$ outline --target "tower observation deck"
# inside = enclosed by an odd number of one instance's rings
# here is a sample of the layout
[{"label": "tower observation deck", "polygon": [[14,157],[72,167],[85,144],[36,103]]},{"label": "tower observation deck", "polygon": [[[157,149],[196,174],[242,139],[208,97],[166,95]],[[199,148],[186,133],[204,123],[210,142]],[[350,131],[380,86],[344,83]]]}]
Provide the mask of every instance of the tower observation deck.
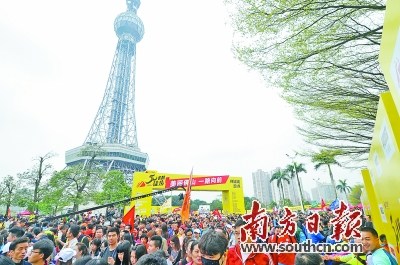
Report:
[{"label": "tower observation deck", "polygon": [[[148,163],[148,155],[140,151],[138,146],[135,115],[135,77],[136,55],[136,44],[143,38],[144,32],[144,27],[142,21],[137,15],[137,10],[140,5],[140,0],[126,0],[127,7],[126,11],[117,16],[114,23],[114,29],[118,39],[117,45],[103,98],[93,123],[83,145],[67,151],[65,157],[67,166],[72,166],[78,164],[82,164],[86,166],[89,160],[93,160],[107,171],[115,169],[123,171],[127,175],[131,176],[134,171],[144,171]],[[97,151],[97,155],[93,155]]]}]

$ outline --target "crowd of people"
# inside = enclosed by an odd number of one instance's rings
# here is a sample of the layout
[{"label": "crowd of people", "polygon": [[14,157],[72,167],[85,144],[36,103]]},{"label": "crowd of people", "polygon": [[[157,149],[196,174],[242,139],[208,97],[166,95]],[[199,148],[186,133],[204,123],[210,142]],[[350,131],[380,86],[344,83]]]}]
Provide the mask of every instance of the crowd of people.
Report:
[{"label": "crowd of people", "polygon": [[385,237],[377,233],[367,216],[360,229],[363,236],[359,239],[346,238],[333,242],[329,239],[333,229],[330,224],[330,212],[321,213],[321,225],[318,233],[308,233],[304,226],[305,214],[299,214],[297,221],[297,230],[294,235],[282,234],[282,227],[279,222],[284,212],[269,213],[270,220],[267,238],[263,240],[257,237],[257,243],[300,243],[310,239],[313,243],[323,243],[340,244],[353,241],[362,243],[363,251],[359,253],[244,253],[241,248],[241,229],[248,223],[239,215],[216,216],[210,215],[192,215],[189,221],[182,223],[179,214],[158,214],[147,217],[136,216],[134,225],[123,223],[121,217],[113,218],[101,215],[93,215],[89,212],[78,216],[40,222],[29,222],[23,218],[6,218],[0,225],[0,265],[130,265],[157,264],[180,265],[237,265],[241,264],[300,265],[372,264],[397,264],[385,247]]}]

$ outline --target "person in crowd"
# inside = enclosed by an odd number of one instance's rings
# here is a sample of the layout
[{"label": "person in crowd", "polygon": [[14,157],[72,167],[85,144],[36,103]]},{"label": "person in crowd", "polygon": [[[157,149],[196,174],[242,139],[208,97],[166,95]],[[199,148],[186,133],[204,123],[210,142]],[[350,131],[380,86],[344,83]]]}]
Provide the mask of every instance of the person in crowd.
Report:
[{"label": "person in crowd", "polygon": [[18,227],[13,227],[8,230],[7,243],[3,246],[2,250],[2,254],[4,254],[8,252],[10,247],[11,243],[17,239],[22,237],[25,233],[25,232],[22,228]]},{"label": "person in crowd", "polygon": [[145,246],[140,244],[141,245],[136,245],[136,246],[132,248],[131,255],[131,264],[134,265],[137,263],[138,259],[144,255],[147,254],[147,250]]},{"label": "person in crowd", "polygon": [[295,258],[295,265],[324,265],[324,262],[320,254],[316,253],[298,253]]},{"label": "person in crowd", "polygon": [[130,256],[131,244],[129,241],[125,240],[119,243],[116,249],[117,254],[117,258],[115,264],[116,265],[130,265]]},{"label": "person in crowd", "polygon": [[108,265],[107,261],[103,259],[94,259],[90,260],[87,264],[86,262],[86,265]]},{"label": "person in crowd", "polygon": [[390,252],[386,236],[385,234],[381,234],[379,237],[381,243],[381,247],[385,249],[388,252]]},{"label": "person in crowd", "polygon": [[159,236],[152,236],[150,241],[149,242],[147,250],[149,254],[153,253],[159,249],[161,249],[162,245],[162,238]]},{"label": "person in crowd", "polygon": [[122,241],[128,241],[132,244],[130,245],[135,245],[135,243],[132,236],[129,231],[125,230],[124,231],[124,235],[123,233]]},{"label": "person in crowd", "polygon": [[63,248],[69,248],[74,249],[74,248],[78,242],[78,241],[77,237],[79,236],[80,228],[78,225],[73,225],[75,224],[71,225],[67,231],[66,238],[67,236],[67,241],[64,245]]},{"label": "person in crowd", "polygon": [[240,243],[241,229],[246,223],[241,217],[236,222],[234,228],[235,241],[235,245],[231,246],[228,251],[226,265],[253,264],[267,264],[274,265],[273,260],[269,253],[252,253],[245,258],[241,251],[240,247]]},{"label": "person in crowd", "polygon": [[161,249],[158,250],[153,253],[154,254],[160,257],[161,257],[166,260],[167,265],[172,265],[172,263],[168,258],[168,256],[166,252]]},{"label": "person in crowd", "polygon": [[183,241],[185,237],[185,233],[184,233],[185,231],[183,227],[184,226],[180,226],[178,229],[178,231],[177,235],[180,241],[181,246],[183,245]]},{"label": "person in crowd", "polygon": [[184,233],[185,234],[185,238],[186,237],[189,239],[191,239],[193,235],[193,230],[191,228],[187,228]]},{"label": "person in crowd", "polygon": [[140,243],[146,247],[147,250],[148,247],[148,236],[146,234],[142,234],[140,237]]},{"label": "person in crowd", "polygon": [[181,252],[182,254],[182,258],[181,265],[185,265],[191,262],[192,261],[191,252],[190,254],[190,249],[192,242],[196,241],[193,239],[187,240],[189,239],[185,239]]},{"label": "person in crowd", "polygon": [[[159,256],[155,254],[146,254],[140,258],[137,262],[136,265],[167,265],[167,263],[166,259]],[[87,265],[92,265],[90,264],[89,264]]]},{"label": "person in crowd", "polygon": [[[351,253],[344,255],[336,255],[338,254],[327,255],[323,256],[323,260],[331,260],[336,262],[337,263],[344,263],[350,265],[366,265],[366,256],[367,252],[368,252],[364,246],[362,252],[358,253]],[[362,243],[362,242],[361,238],[356,238],[354,242],[358,244]]]},{"label": "person in crowd", "polygon": [[395,259],[383,248],[381,248],[377,231],[373,228],[368,226],[365,226],[360,229],[361,233],[362,244],[369,253],[369,255],[367,255],[367,264],[370,264],[389,265],[394,263],[397,264],[397,261],[391,259]]},{"label": "person in crowd", "polygon": [[[59,249],[63,248],[67,241],[67,232],[69,228],[70,227],[66,224],[61,224],[63,225],[59,226],[60,228],[58,232],[58,236],[56,240],[57,245]],[[34,228],[34,232],[36,235],[35,230],[36,228]],[[38,229],[40,229],[39,227]]]},{"label": "person in crowd", "polygon": [[[288,234],[282,234],[282,229],[283,227],[279,225],[275,225],[274,232],[274,234],[270,236],[267,240],[267,243],[285,244],[292,243],[297,243],[296,239],[295,237]],[[295,260],[295,253],[273,253],[269,255],[273,258],[273,263],[276,264],[289,265],[294,264]]]},{"label": "person in crowd", "polygon": [[202,265],[213,265],[211,264],[224,265],[226,262],[226,252],[228,245],[228,239],[222,234],[211,229],[202,235],[199,241],[199,247],[201,254]]},{"label": "person in crowd", "polygon": [[25,256],[26,256],[29,245],[29,239],[26,237],[21,237],[16,239],[10,244],[9,248],[8,255],[16,265],[30,265],[30,263],[24,260]]},{"label": "person in crowd", "polygon": [[88,255],[86,256],[84,256],[76,260],[73,265],[85,265],[90,261],[92,260],[92,257]]},{"label": "person in crowd", "polygon": [[82,231],[82,227],[83,227],[87,228],[84,226],[78,226],[79,228],[79,233],[77,237],[78,242],[84,243],[85,244],[87,248],[89,248],[89,244],[90,242],[88,236],[87,237],[84,233],[84,231]]},{"label": "person in crowd", "polygon": [[371,217],[371,215],[365,215],[365,218],[364,227],[367,227],[374,228]]},{"label": "person in crowd", "polygon": [[108,245],[105,249],[102,255],[102,259],[106,260],[110,265],[114,265],[117,255],[116,249],[119,241],[120,230],[116,227],[112,227],[108,229],[107,233]]},{"label": "person in crowd", "polygon": [[15,265],[15,264],[9,257],[2,255],[0,255],[0,265]]},{"label": "person in crowd", "polygon": [[76,256],[76,252],[74,249],[70,248],[64,248],[56,255],[55,260],[58,262],[55,264],[60,265],[72,265],[74,258],[75,254]]},{"label": "person in crowd", "polygon": [[75,258],[78,259],[84,256],[88,256],[89,254],[89,253],[88,249],[84,243],[79,242],[75,245],[74,249],[76,252]]},{"label": "person in crowd", "polygon": [[104,234],[104,228],[101,226],[96,226],[95,230],[95,234],[94,238],[97,239],[101,240],[101,242],[102,242],[107,239],[104,236],[105,232]]},{"label": "person in crowd", "polygon": [[180,244],[179,239],[177,236],[173,236],[170,241],[169,256],[169,258],[173,265],[176,265],[181,259],[181,248]]},{"label": "person in crowd", "polygon": [[156,228],[156,234],[158,237],[159,235],[162,240],[162,244],[161,249],[165,251],[165,253],[168,253],[168,243],[166,238],[162,237],[162,231],[161,227],[157,227],[159,228]]},{"label": "person in crowd", "polygon": [[228,236],[228,247],[231,247],[235,245],[235,231],[234,227],[230,224],[226,224],[226,229]]},{"label": "person in crowd", "polygon": [[187,265],[201,265],[202,263],[201,255],[200,250],[198,245],[199,241],[196,240],[192,242],[190,246],[190,251],[189,249],[192,259],[192,261]]},{"label": "person in crowd", "polygon": [[197,228],[193,230],[193,239],[198,240],[200,239],[201,234],[201,230]]},{"label": "person in crowd", "polygon": [[47,239],[43,239],[33,244],[32,249],[28,257],[28,262],[32,264],[33,265],[43,265],[47,264],[47,260],[51,255],[53,252],[55,247],[53,242]]},{"label": "person in crowd", "polygon": [[101,251],[101,244],[102,244],[100,239],[96,238],[92,240],[90,244],[90,248],[89,255],[93,258],[95,259],[100,257]]}]

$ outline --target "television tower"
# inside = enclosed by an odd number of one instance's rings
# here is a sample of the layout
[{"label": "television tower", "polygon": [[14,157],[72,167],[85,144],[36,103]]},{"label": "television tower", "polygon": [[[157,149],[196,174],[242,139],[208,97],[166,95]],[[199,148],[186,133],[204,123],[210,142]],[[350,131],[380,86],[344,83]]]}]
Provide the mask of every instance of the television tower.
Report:
[{"label": "television tower", "polygon": [[144,171],[148,163],[148,155],[140,151],[138,146],[134,105],[135,107],[135,84],[136,44],[143,38],[144,32],[144,28],[143,23],[136,13],[140,5],[140,0],[126,0],[127,7],[126,11],[117,16],[114,23],[114,28],[115,32],[118,37],[118,41],[105,92],[96,116],[88,134],[82,146],[67,151],[65,157],[67,167],[81,163],[85,167],[91,159],[107,171],[115,169],[123,171],[127,176],[131,177],[134,171]]}]

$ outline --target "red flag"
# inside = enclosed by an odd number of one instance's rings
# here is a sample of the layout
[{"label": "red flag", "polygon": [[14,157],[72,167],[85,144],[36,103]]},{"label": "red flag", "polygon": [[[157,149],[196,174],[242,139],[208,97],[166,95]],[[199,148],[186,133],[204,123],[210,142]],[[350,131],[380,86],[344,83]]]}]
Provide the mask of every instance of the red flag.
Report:
[{"label": "red flag", "polygon": [[324,210],[327,206],[323,198],[321,198],[321,209],[323,209]]},{"label": "red flag", "polygon": [[131,227],[131,232],[133,231],[134,227],[135,211],[135,206],[134,206],[123,216],[122,221],[125,225],[130,225]]},{"label": "red flag", "polygon": [[186,189],[186,193],[183,202],[181,212],[181,217],[182,223],[189,220],[190,210],[190,202],[191,190],[193,175],[193,168],[192,168],[189,179],[188,184]]},{"label": "red flag", "polygon": [[222,218],[221,214],[218,209],[215,209],[212,213],[213,215],[218,217],[218,220],[221,220]]}]

